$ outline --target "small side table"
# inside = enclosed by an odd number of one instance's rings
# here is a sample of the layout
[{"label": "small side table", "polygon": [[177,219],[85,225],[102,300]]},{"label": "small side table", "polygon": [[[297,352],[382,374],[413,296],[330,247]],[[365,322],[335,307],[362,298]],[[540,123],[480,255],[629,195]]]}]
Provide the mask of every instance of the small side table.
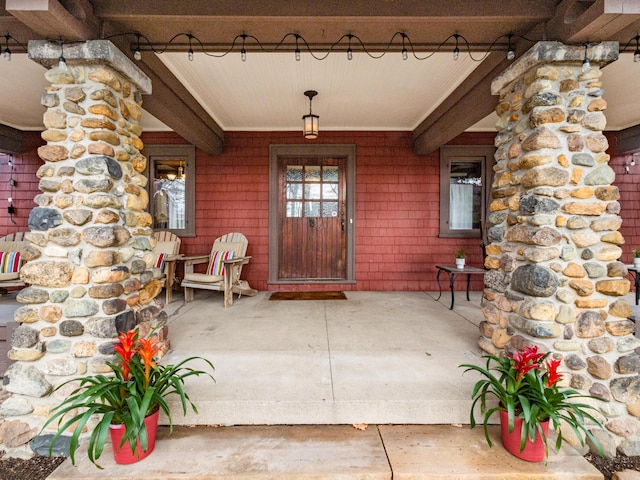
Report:
[{"label": "small side table", "polygon": [[633,264],[629,265],[626,265],[627,269],[629,273],[633,273],[635,278],[635,304],[639,306],[640,294],[640,269]]},{"label": "small side table", "polygon": [[456,275],[463,274],[467,274],[466,294],[468,302],[470,300],[469,295],[470,281],[471,275],[485,275],[486,270],[479,268],[465,265],[464,268],[458,268],[454,265],[436,265],[438,272],[436,278],[439,290],[439,295],[436,300],[436,301],[440,299],[442,292],[440,281],[440,275],[444,270],[449,276],[449,280],[451,295],[451,303],[450,310],[453,310],[454,306],[454,284]]}]

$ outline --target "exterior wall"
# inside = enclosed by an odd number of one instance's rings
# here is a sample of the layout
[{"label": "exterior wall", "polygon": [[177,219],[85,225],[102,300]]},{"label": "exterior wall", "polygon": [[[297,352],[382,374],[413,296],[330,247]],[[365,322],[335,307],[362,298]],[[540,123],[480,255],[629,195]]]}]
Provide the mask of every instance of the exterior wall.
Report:
[{"label": "exterior wall", "polygon": [[[36,173],[42,162],[37,154],[37,148],[45,143],[38,132],[24,134],[24,139],[27,146],[27,152],[20,155],[13,155],[13,177],[16,181],[16,185],[12,190],[9,184],[11,169],[8,165],[7,156],[0,155],[0,237],[20,231],[28,231],[28,220],[30,211],[35,205],[33,201],[34,196],[40,192],[38,188],[39,180]],[[13,197],[13,204],[16,209],[16,213],[13,217],[13,224],[7,210],[9,197]]]},{"label": "exterior wall", "polygon": [[[356,284],[339,286],[346,290],[436,290],[434,264],[439,263],[454,263],[455,252],[460,246],[469,252],[467,263],[482,266],[480,239],[438,239],[439,211],[439,152],[426,156],[413,154],[411,132],[323,132],[315,143],[356,144],[356,267]],[[243,269],[243,275],[257,290],[274,290],[335,289],[337,285],[268,285],[268,204],[269,144],[305,143],[299,132],[225,132],[225,152],[218,156],[210,156],[198,151],[196,155],[196,238],[183,238],[181,252],[190,255],[208,253],[215,238],[230,231],[241,231],[249,240],[248,254],[252,256],[251,263]],[[179,142],[175,134],[147,133],[142,136],[146,145]],[[460,136],[455,142],[461,144],[493,144],[493,133]],[[475,280],[475,290],[481,289],[481,280]]]},{"label": "exterior wall", "polygon": [[[480,266],[482,262],[479,239],[438,239],[439,200],[439,152],[426,156],[412,154],[410,132],[324,132],[316,142],[357,144],[356,175],[356,284],[340,286],[348,290],[436,290],[434,264],[453,261],[455,250],[462,245],[469,253],[468,264]],[[181,251],[188,255],[207,253],[215,237],[231,231],[240,230],[249,238],[249,254],[254,257],[243,273],[253,287],[262,290],[277,289],[268,285],[268,175],[269,143],[305,143],[298,132],[259,133],[255,132],[226,132],[226,149],[221,156],[210,156],[197,150],[196,238],[183,238]],[[39,193],[36,172],[42,163],[35,150],[43,143],[38,132],[24,134],[32,147],[26,153],[14,156],[14,177],[17,182],[13,195],[17,214],[12,225],[6,210],[6,199],[9,195],[8,167],[5,161],[0,161],[0,236],[19,231],[26,231],[29,212],[35,205],[32,198]],[[623,247],[623,262],[631,262],[632,248],[640,248],[640,164],[630,168],[630,174],[624,174],[625,157],[618,153],[615,134],[609,133],[611,160],[609,164],[616,172],[616,184],[620,188],[623,224],[620,230],[627,242]],[[492,144],[495,134],[488,132],[463,134],[450,143],[459,145]],[[149,132],[142,135],[145,144],[186,144],[185,140],[175,134]],[[472,289],[479,290],[483,287],[478,278],[472,280]],[[305,287],[291,285],[286,290]]]}]

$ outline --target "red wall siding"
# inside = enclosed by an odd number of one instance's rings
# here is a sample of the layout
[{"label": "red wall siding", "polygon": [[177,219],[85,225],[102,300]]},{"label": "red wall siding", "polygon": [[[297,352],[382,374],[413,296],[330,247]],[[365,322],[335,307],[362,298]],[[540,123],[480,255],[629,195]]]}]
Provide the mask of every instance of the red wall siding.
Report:
[{"label": "red wall siding", "polygon": [[[413,153],[411,132],[324,132],[315,143],[356,144],[356,285],[339,285],[346,290],[432,290],[436,288],[434,264],[439,263],[454,263],[455,250],[463,245],[469,253],[468,264],[482,266],[480,239],[439,239],[439,154],[417,155]],[[248,254],[253,257],[243,274],[254,288],[261,290],[335,289],[337,285],[268,285],[268,229],[269,145],[274,144],[304,143],[299,132],[226,132],[224,154],[210,157],[199,150],[196,155],[196,238],[183,238],[182,251],[188,255],[208,253],[214,238],[231,231],[241,231],[249,240]],[[494,135],[490,133],[468,135],[456,140],[462,144],[492,144]],[[146,144],[179,142],[175,135],[158,133],[142,136]],[[476,279],[475,289],[481,288],[481,281]]]},{"label": "red wall siding", "polygon": [[[39,133],[29,133],[24,136],[27,147],[27,153],[19,155],[13,155],[13,177],[16,182],[13,192],[9,183],[11,176],[11,168],[8,164],[8,156],[0,153],[0,237],[20,231],[28,231],[28,219],[30,211],[35,205],[33,201],[34,196],[40,193],[38,186],[39,180],[36,175],[37,170],[43,163],[37,155],[37,148],[44,144]],[[7,211],[9,197],[12,197],[16,213],[13,217],[13,223]]]},{"label": "red wall siding", "polygon": [[[623,252],[622,261],[629,264],[633,262],[633,249],[640,249],[640,162],[636,160],[636,166],[629,166],[629,173],[625,173],[625,165],[630,165],[631,156],[620,155],[615,135],[607,134],[610,146],[608,152],[611,156],[609,164],[616,173],[615,184],[619,187],[621,210],[620,215],[623,219],[623,223],[620,231],[625,239],[625,243],[622,247]],[[632,289],[635,285],[632,281]]]},{"label": "red wall siding", "polygon": [[[254,257],[242,274],[254,287],[263,290],[325,289],[380,290],[436,290],[434,265],[438,263],[453,263],[454,251],[462,245],[469,253],[468,264],[482,266],[480,239],[438,239],[439,211],[439,157],[437,152],[429,155],[415,155],[412,150],[411,132],[323,132],[317,143],[356,144],[356,285],[268,286],[268,169],[270,144],[304,143],[299,132],[226,132],[225,149],[222,155],[212,156],[196,151],[196,237],[183,239],[182,252],[188,255],[208,253],[214,238],[231,231],[240,231],[250,239],[248,254]],[[9,171],[5,159],[0,160],[0,236],[27,229],[29,210],[34,207],[33,197],[39,193],[36,172],[42,163],[35,150],[42,144],[38,133],[27,135],[32,146],[26,154],[14,156],[14,177],[17,182],[13,195],[17,214],[12,225],[6,210],[6,199],[9,195]],[[640,164],[632,167],[629,174],[624,174],[625,157],[618,155],[614,135],[610,135],[611,165],[617,173],[616,181],[621,193],[623,226],[621,230],[627,242],[623,247],[623,261],[631,262],[631,249],[640,247]],[[451,144],[493,144],[494,133],[468,133],[456,138]],[[146,144],[187,143],[180,137],[171,133],[151,133],[142,135]],[[472,288],[482,289],[481,281],[475,278]]]}]

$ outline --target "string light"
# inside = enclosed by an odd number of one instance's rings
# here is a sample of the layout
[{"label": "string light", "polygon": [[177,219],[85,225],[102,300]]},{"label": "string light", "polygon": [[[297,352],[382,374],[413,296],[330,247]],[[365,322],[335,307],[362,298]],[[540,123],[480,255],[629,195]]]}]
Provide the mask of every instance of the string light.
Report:
[{"label": "string light", "polygon": [[[9,34],[5,34],[4,37],[5,41],[5,45],[4,52],[1,53],[5,61],[11,61],[12,57],[12,52],[9,46],[9,40],[11,40],[20,47],[23,51],[27,52],[27,48],[22,44],[15,38]],[[0,51],[2,50],[0,47]]]},{"label": "string light", "polygon": [[515,50],[513,46],[512,45],[512,39],[513,35],[514,34],[510,33],[507,35],[508,39],[508,49],[506,58],[510,61],[513,61],[515,58]]},{"label": "string light", "polygon": [[590,61],[588,57],[588,49],[590,45],[589,43],[585,43],[584,46],[585,48],[584,59],[582,63],[582,72],[586,72],[590,70],[591,66]]},{"label": "string light", "polygon": [[355,37],[351,34],[348,34],[347,36],[349,40],[349,42],[347,52],[347,58],[349,61],[352,60],[353,56],[353,52],[351,46],[352,38]]},{"label": "string light", "polygon": [[295,59],[296,61],[300,61],[300,55],[299,42],[300,36],[299,34],[295,34],[296,47],[295,52]]},{"label": "string light", "polygon": [[60,56],[58,60],[58,67],[62,70],[66,70],[67,68],[66,59],[65,61],[63,49],[64,49],[64,42],[61,38],[58,42],[60,46],[61,51]]},{"label": "string light", "polygon": [[402,37],[402,58],[403,60],[407,60],[408,58],[408,52],[406,48],[406,34],[403,32],[401,33]]},{"label": "string light", "polygon": [[640,63],[640,35],[636,35],[634,38],[636,42],[636,49],[634,53],[634,62],[638,63],[639,61]]},{"label": "string light", "polygon": [[140,48],[140,41],[141,35],[138,33],[136,33],[137,41],[137,45],[136,49],[134,53],[134,59],[138,61],[142,60],[142,56]]},{"label": "string light", "polygon": [[189,34],[188,33],[189,46],[188,55],[188,59],[189,61],[193,61],[194,57],[194,51],[193,53],[192,43],[193,35]]},{"label": "string light", "polygon": [[245,44],[247,36],[246,34],[243,34],[241,35],[242,39],[241,58],[242,62],[246,62],[246,53]]},{"label": "string light", "polygon": [[456,61],[458,60],[459,56],[459,51],[460,53],[459,46],[459,39],[460,35],[456,33],[454,36],[456,42],[455,47],[453,51],[453,60]]}]

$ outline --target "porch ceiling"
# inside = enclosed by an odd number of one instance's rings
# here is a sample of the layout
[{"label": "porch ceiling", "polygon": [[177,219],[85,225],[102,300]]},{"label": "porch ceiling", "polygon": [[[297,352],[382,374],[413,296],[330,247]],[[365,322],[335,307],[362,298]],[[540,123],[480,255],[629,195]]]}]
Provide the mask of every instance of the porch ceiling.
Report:
[{"label": "porch ceiling", "polygon": [[[640,8],[633,0],[530,0],[461,2],[446,0],[427,2],[404,0],[296,3],[280,0],[261,0],[202,2],[198,0],[141,0],[126,3],[109,0],[33,0],[0,0],[0,29],[24,42],[38,38],[62,38],[69,41],[111,36],[114,43],[131,55],[136,45],[135,37],[124,33],[141,32],[157,47],[179,32],[194,34],[212,54],[225,51],[235,36],[243,32],[257,37],[263,46],[247,38],[247,62],[240,60],[238,44],[231,54],[217,59],[195,50],[194,62],[187,61],[188,38],[183,37],[160,56],[143,45],[143,58],[139,65],[154,80],[154,93],[143,100],[148,112],[142,123],[146,130],[174,130],[210,154],[221,151],[226,130],[301,130],[301,117],[310,106],[303,92],[311,88],[320,92],[313,102],[313,112],[320,116],[320,130],[413,130],[416,152],[425,154],[464,130],[492,130],[496,118],[490,114],[497,100],[488,93],[488,82],[505,67],[505,38],[498,43],[499,50],[482,62],[473,62],[462,46],[460,59],[452,61],[453,40],[427,60],[401,59],[402,40],[397,36],[389,52],[380,59],[370,59],[354,41],[352,62],[346,59],[346,39],[324,61],[315,60],[303,47],[300,62],[294,60],[295,39],[291,35],[276,53],[268,52],[288,33],[299,33],[319,55],[347,32],[359,36],[376,55],[384,50],[395,32],[406,32],[421,56],[432,51],[451,34],[459,33],[473,43],[474,58],[483,57],[488,45],[505,33],[576,43],[618,40],[623,45],[640,30]],[[12,43],[13,61],[4,64],[0,84],[0,123],[22,130],[41,130],[43,109],[38,102],[46,85],[43,68],[27,59]],[[604,69],[608,130],[618,130],[640,124],[640,90],[633,88],[640,74],[640,64],[633,63],[632,51]],[[532,44],[517,36],[517,54],[522,53]]]}]

